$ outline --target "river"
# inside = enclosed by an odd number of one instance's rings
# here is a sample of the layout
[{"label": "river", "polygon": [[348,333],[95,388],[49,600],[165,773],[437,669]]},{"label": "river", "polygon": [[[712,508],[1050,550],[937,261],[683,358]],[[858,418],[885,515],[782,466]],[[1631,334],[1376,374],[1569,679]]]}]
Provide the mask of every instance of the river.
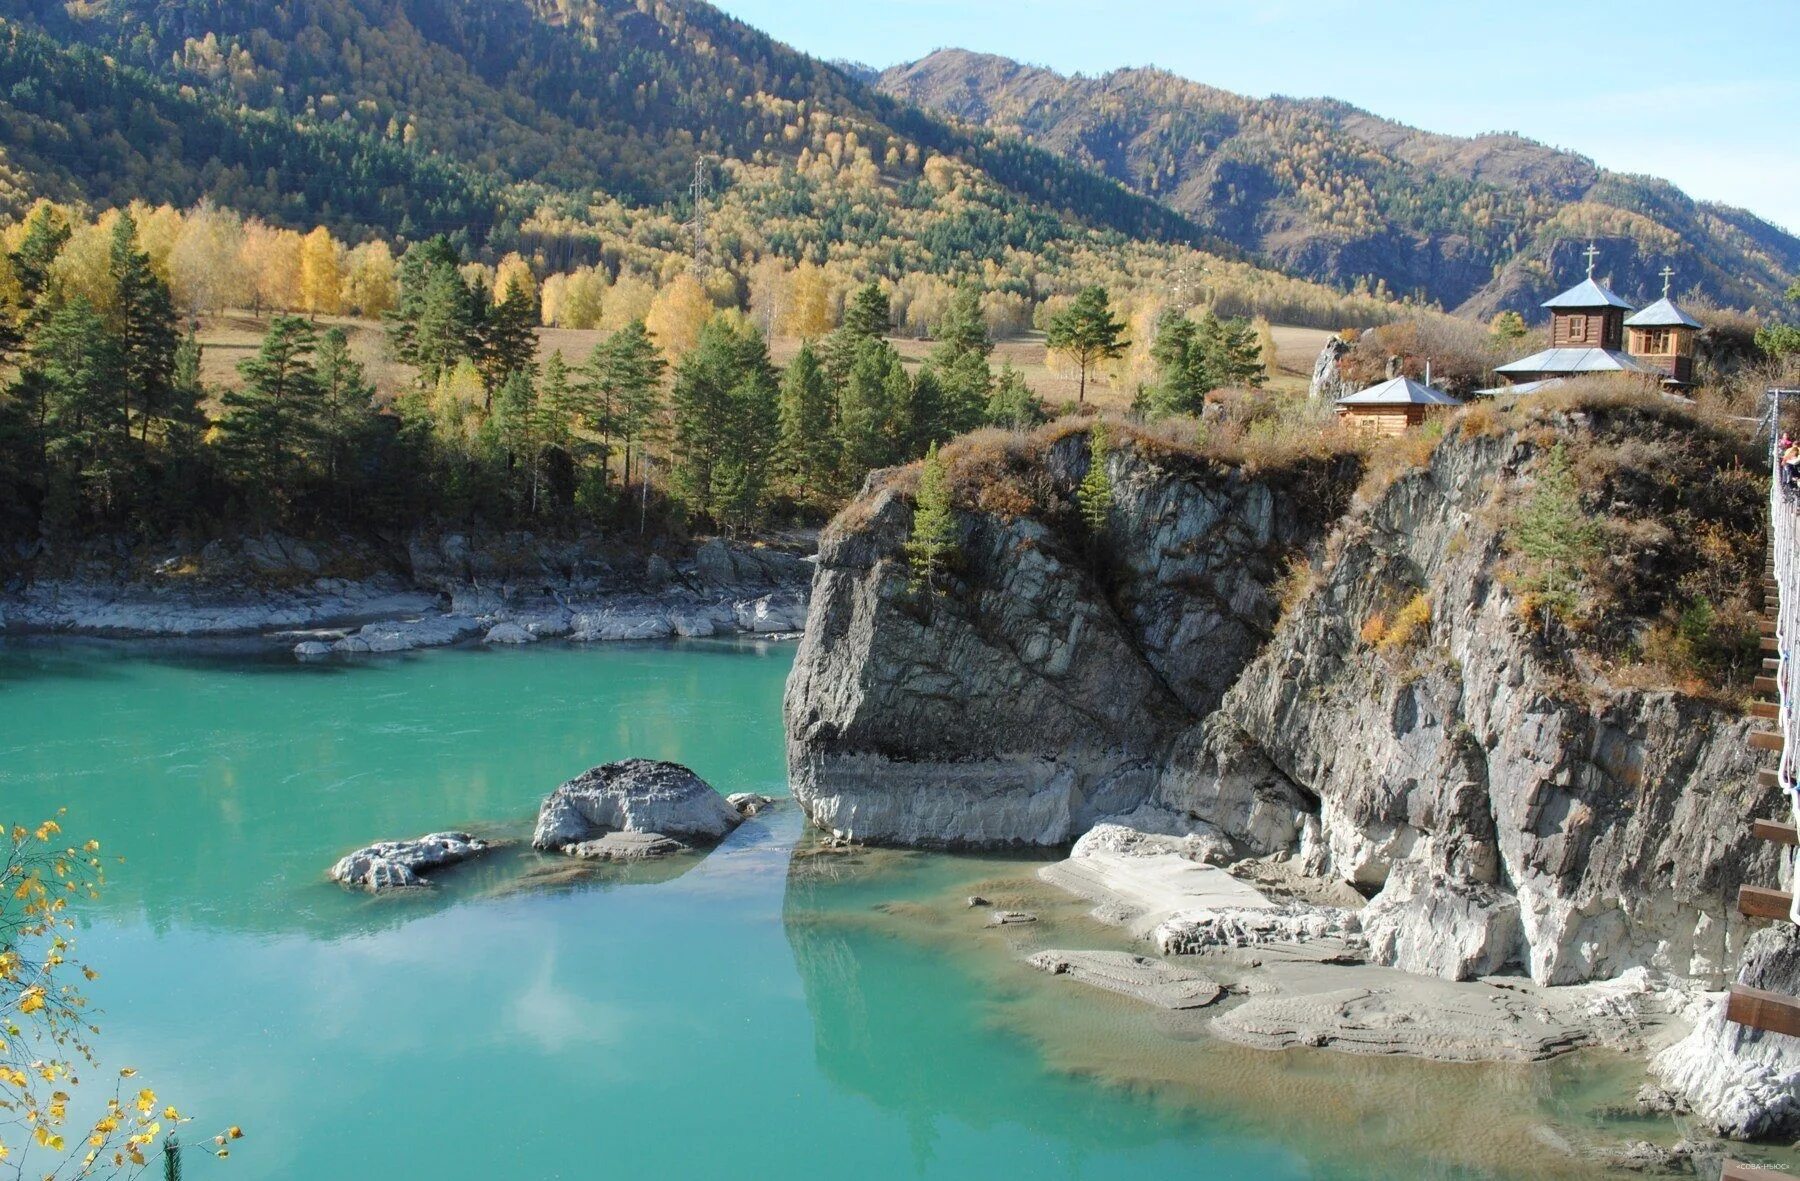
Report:
[{"label": "river", "polygon": [[1033,974],[961,904],[971,890],[1013,892],[1041,909],[1048,931],[1088,940],[1117,939],[1035,885],[1031,860],[889,853],[820,855],[791,804],[749,822],[711,854],[643,868],[587,870],[515,845],[421,893],[370,899],[326,883],[323,870],[342,852],[372,840],[456,827],[523,842],[539,800],[560,781],[607,759],[641,755],[685,762],[722,790],[786,794],[779,702],[793,647],[745,641],[431,652],[354,664],[303,666],[253,647],[12,640],[0,643],[0,821],[35,822],[66,806],[66,831],[122,857],[100,902],[84,904],[80,953],[104,972],[95,989],[107,1065],[132,1064],[207,1130],[235,1122],[249,1133],[229,1162],[195,1161],[188,1178],[324,1178],[395,1172],[450,1180],[629,1177],[1085,1178],[1511,1178],[1609,1175],[1572,1162],[1556,1143],[1596,1133],[1669,1139],[1668,1122],[1617,1116],[1642,1070],[1592,1054],[1534,1067],[1456,1067],[1305,1052],[1267,1055],[1170,1035],[1132,1004]]}]

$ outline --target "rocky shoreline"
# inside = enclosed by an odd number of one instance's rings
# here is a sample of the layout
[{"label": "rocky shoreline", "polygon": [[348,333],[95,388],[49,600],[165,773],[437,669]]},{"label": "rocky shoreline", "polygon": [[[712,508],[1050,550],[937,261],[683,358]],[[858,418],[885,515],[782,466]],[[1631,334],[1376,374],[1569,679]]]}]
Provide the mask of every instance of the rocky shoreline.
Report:
[{"label": "rocky shoreline", "polygon": [[804,628],[811,564],[798,552],[711,540],[673,561],[663,556],[610,552],[579,542],[559,546],[521,535],[477,541],[455,534],[411,542],[398,569],[371,569],[375,556],[351,544],[333,549],[270,535],[147,559],[50,563],[0,592],[0,633],[81,635],[116,638],[202,638],[262,636],[292,645],[301,659],[393,653],[473,641],[507,646],[560,638],[576,643],[731,635],[790,636]]}]

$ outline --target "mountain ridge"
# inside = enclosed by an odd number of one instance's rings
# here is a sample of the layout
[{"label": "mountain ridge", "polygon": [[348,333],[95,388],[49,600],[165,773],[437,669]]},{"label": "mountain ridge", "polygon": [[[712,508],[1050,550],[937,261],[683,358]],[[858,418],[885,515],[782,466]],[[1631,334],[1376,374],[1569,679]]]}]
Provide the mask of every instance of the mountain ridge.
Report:
[{"label": "mountain ridge", "polygon": [[1419,130],[1334,99],[1248,98],[1153,67],[1125,68],[1094,77],[1063,74],[996,55],[951,49],[882,72],[882,90],[953,119],[1019,135],[1161,201],[1254,256],[1314,280],[1426,296],[1448,308],[1480,317],[1511,309],[1529,313],[1579,272],[1578,252],[1590,237],[1601,243],[1613,286],[1643,303],[1659,295],[1661,266],[1677,266],[1677,291],[1740,307],[1774,306],[1800,267],[1800,238],[1736,207],[1694,200],[1666,180],[1608,171],[1590,159],[1503,131],[1465,138]]}]

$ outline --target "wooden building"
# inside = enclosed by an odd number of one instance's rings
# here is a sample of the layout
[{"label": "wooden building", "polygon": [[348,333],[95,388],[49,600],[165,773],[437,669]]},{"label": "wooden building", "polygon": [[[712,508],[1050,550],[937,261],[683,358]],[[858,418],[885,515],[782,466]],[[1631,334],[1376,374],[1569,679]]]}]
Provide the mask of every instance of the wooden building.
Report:
[{"label": "wooden building", "polygon": [[1632,306],[1593,276],[1599,251],[1591,245],[1587,251],[1587,276],[1584,281],[1541,305],[1552,312],[1550,348],[1495,369],[1509,385],[1539,388],[1556,379],[1590,374],[1619,373],[1659,376],[1662,371],[1625,351],[1624,330]]},{"label": "wooden building", "polygon": [[1394,378],[1337,400],[1335,404],[1339,418],[1352,425],[1382,436],[1395,436],[1425,421],[1429,415],[1460,406],[1461,402],[1449,394],[1403,376]]},{"label": "wooden building", "polygon": [[1695,340],[1702,325],[1673,302],[1669,292],[1674,270],[1666,267],[1662,273],[1664,282],[1662,299],[1625,319],[1624,326],[1628,333],[1627,350],[1632,357],[1662,373],[1665,385],[1684,387],[1693,385]]}]

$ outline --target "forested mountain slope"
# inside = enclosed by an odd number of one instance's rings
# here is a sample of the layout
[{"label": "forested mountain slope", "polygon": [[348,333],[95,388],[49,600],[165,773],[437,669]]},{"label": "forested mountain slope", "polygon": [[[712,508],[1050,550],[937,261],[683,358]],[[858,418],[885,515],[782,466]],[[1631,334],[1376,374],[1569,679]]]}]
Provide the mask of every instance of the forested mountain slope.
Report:
[{"label": "forested mountain slope", "polygon": [[[1182,216],[1058,157],[989,131],[951,127],[694,0],[98,0],[80,5],[26,0],[3,27],[12,46],[0,61],[0,131],[14,185],[32,181],[108,201],[152,187],[177,200],[210,191],[203,151],[218,143],[268,198],[249,210],[277,215],[280,197],[337,213],[350,224],[366,218],[353,207],[370,198],[401,216],[517,225],[475,178],[534,187],[514,201],[579,214],[600,192],[636,207],[681,201],[698,155],[751,162],[796,162],[811,145],[806,131],[823,120],[843,135],[853,130],[884,171],[916,174],[926,155],[939,154],[966,162],[1019,201],[1135,238],[1203,243],[1204,235]],[[313,179],[258,174],[256,143],[277,135],[293,143],[336,143],[358,166],[307,169]],[[386,197],[395,192],[439,194],[437,207],[416,212]],[[21,27],[42,32],[55,44],[21,38]]]},{"label": "forested mountain slope", "polygon": [[1015,133],[1157,199],[1231,242],[1307,277],[1347,286],[1364,283],[1483,316],[1505,308],[1527,311],[1578,274],[1575,253],[1590,236],[1603,244],[1603,268],[1621,295],[1646,302],[1661,290],[1657,272],[1673,264],[1678,290],[1737,306],[1773,306],[1800,268],[1800,240],[1740,209],[1695,201],[1665,180],[1608,172],[1587,159],[1506,133],[1464,138],[1418,131],[1332,100],[1251,99],[1152,69],[1120,70],[1098,78],[1068,77],[994,56],[947,50],[883,73],[880,85],[889,94],[977,126]]}]

